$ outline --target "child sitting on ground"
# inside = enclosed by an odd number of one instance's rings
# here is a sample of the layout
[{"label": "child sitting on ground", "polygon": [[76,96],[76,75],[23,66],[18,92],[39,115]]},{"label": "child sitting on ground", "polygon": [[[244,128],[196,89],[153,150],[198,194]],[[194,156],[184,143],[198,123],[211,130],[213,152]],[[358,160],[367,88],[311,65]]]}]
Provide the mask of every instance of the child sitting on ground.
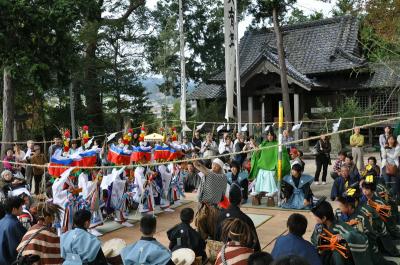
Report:
[{"label": "child sitting on ground", "polygon": [[202,239],[200,235],[196,230],[192,228],[190,224],[194,221],[194,212],[192,208],[184,208],[181,212],[180,217],[181,223],[175,226],[168,231],[167,232],[168,239],[170,240],[169,248],[172,252],[180,248],[188,248],[192,249],[195,253],[197,257],[202,257],[203,261],[207,258],[206,251],[205,253],[206,242]]},{"label": "child sitting on ground", "polygon": [[171,260],[171,252],[157,241],[154,237],[156,230],[156,224],[157,226],[156,218],[152,215],[144,215],[140,221],[140,229],[142,236],[140,240],[135,243],[128,246],[122,250],[121,256],[124,265],[147,264],[174,264]]}]

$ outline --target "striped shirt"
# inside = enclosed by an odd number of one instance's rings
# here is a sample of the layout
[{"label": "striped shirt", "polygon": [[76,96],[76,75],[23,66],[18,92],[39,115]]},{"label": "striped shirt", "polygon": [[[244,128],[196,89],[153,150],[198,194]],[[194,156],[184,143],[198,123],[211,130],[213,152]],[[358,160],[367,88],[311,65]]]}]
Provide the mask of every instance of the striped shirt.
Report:
[{"label": "striped shirt", "polygon": [[237,242],[230,242],[226,245],[224,254],[226,263],[223,262],[221,257],[222,251],[218,254],[217,259],[215,263],[215,265],[247,265],[249,256],[254,253],[253,249],[247,248],[248,247],[243,247]]},{"label": "striped shirt", "polygon": [[[52,232],[47,229],[44,229],[37,234],[28,244],[25,248],[22,254],[24,256],[35,255],[40,257],[40,265],[57,265],[62,264],[63,261],[60,254],[60,238],[56,234]],[[17,249],[18,253],[22,248],[28,239],[38,230],[43,227],[43,225],[37,224],[30,228],[23,238]]]}]

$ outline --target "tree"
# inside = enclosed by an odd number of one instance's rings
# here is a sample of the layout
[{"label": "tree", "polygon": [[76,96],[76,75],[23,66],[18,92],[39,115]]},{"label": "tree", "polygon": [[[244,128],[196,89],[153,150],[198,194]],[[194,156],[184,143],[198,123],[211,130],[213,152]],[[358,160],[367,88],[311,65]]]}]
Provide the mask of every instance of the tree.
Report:
[{"label": "tree", "polygon": [[286,18],[285,19],[286,24],[290,25],[310,21],[319,20],[324,18],[323,13],[319,11],[315,11],[313,14],[307,15],[304,14],[303,10],[299,9],[300,8],[293,7],[291,13],[289,14],[291,15]]},{"label": "tree", "polygon": [[287,77],[287,71],[286,67],[284,49],[282,33],[280,27],[280,22],[282,21],[290,6],[294,4],[297,0],[287,0],[283,1],[279,0],[257,0],[255,5],[251,6],[250,10],[253,14],[257,22],[268,20],[273,23],[274,30],[276,38],[276,44],[278,52],[280,73],[282,96],[284,109],[285,121],[291,121],[292,119],[290,104],[289,91]]},{"label": "tree", "polygon": [[[68,69],[69,56],[72,52],[72,40],[71,33],[76,21],[77,8],[74,0],[34,1],[20,0],[22,1],[0,1],[0,43],[0,67],[4,73],[4,83],[3,126],[3,141],[13,141],[14,117],[18,113],[15,100],[17,98],[18,109],[22,109],[26,112],[31,111],[32,118],[40,119],[41,130],[44,136],[43,108],[39,108],[37,112],[33,112],[30,107],[38,103],[35,99],[39,98],[42,105],[44,101],[44,93],[52,87],[61,84]],[[23,103],[27,104],[19,107]]]},{"label": "tree", "polygon": [[[101,92],[99,88],[99,68],[98,53],[99,43],[105,35],[103,33],[104,27],[111,26],[122,28],[129,19],[132,14],[140,8],[144,8],[145,0],[114,1],[94,0],[89,0],[80,2],[81,18],[82,29],[80,32],[80,39],[83,43],[84,55],[84,65],[83,76],[84,80],[83,84],[85,88],[84,92],[87,108],[87,116],[89,125],[97,131],[104,131],[104,126],[103,113]],[[111,15],[105,15],[106,11],[110,14],[120,14],[116,18]]]}]

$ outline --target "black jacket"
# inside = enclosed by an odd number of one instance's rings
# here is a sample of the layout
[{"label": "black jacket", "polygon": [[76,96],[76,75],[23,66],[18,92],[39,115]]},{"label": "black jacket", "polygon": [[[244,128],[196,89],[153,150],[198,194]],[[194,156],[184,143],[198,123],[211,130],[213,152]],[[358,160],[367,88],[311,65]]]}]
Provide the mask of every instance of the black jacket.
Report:
[{"label": "black jacket", "polygon": [[197,257],[202,256],[204,261],[207,257],[205,250],[206,246],[206,242],[201,238],[200,234],[189,225],[185,223],[181,223],[167,231],[167,235],[169,240],[170,240],[169,249],[172,251],[176,250],[180,248],[188,248],[192,249],[195,253]]}]

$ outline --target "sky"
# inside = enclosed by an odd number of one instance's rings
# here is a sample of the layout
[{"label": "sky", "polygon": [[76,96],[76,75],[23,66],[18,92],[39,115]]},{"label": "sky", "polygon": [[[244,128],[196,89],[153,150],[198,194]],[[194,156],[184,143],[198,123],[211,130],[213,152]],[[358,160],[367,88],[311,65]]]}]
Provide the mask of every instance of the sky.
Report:
[{"label": "sky", "polygon": [[[325,17],[330,16],[331,16],[330,12],[335,4],[337,0],[331,0],[330,3],[326,3],[319,0],[297,0],[297,2],[295,6],[300,9],[307,15],[316,11],[322,11]],[[248,25],[250,25],[252,18],[251,16],[247,16],[244,20],[239,23],[239,39],[243,36],[246,29]],[[151,9],[153,9],[154,8],[157,2],[157,0],[147,0],[145,5]]]}]

